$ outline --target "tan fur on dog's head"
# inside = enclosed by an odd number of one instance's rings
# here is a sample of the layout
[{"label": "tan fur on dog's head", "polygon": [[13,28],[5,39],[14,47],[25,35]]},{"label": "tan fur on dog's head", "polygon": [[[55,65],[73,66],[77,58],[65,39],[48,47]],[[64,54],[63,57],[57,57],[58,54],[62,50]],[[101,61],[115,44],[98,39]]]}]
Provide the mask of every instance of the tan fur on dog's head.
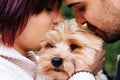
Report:
[{"label": "tan fur on dog's head", "polygon": [[[97,52],[97,51],[101,50],[103,46],[103,40],[93,34],[90,30],[85,27],[83,28],[81,24],[78,28],[78,26],[75,21],[76,20],[65,20],[65,21],[59,24],[56,28],[52,30],[48,33],[45,36],[41,42],[40,47],[41,45],[40,55],[40,59],[38,67],[39,71],[43,74],[52,78],[53,79],[60,80],[64,80],[68,78],[73,72],[80,70],[84,68],[89,68],[87,67],[92,65],[95,59],[94,56]],[[58,65],[54,64],[54,63],[53,59],[57,61],[58,59]],[[60,58],[60,62],[59,60]]]}]

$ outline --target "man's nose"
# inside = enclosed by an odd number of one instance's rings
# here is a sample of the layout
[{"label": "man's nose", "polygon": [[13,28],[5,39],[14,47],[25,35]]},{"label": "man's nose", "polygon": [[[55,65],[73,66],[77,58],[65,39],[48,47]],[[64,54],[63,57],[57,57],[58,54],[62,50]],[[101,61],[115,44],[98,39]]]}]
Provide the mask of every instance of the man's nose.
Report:
[{"label": "man's nose", "polygon": [[84,15],[84,12],[79,12],[75,10],[75,14],[76,22],[79,24],[85,24],[83,23],[87,22]]}]

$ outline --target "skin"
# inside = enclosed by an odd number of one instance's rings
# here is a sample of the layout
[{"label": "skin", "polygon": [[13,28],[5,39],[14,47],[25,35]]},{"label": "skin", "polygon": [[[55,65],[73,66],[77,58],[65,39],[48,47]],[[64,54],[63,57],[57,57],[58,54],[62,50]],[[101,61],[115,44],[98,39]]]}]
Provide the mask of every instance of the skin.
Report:
[{"label": "skin", "polygon": [[[88,28],[90,28],[96,35],[101,37],[104,40],[109,43],[115,42],[116,41],[120,39],[120,8],[119,3],[120,5],[120,0],[65,0],[65,2],[68,6],[72,7],[75,13],[75,17],[78,24],[82,24],[86,23],[88,24]],[[105,59],[105,52],[104,50],[102,51],[97,53],[96,57],[95,55],[96,60],[93,65],[93,67],[91,67],[88,69],[83,69],[91,72],[92,72],[95,76],[100,69],[101,69]]]},{"label": "skin", "polygon": [[26,56],[28,51],[35,50],[39,50],[40,48],[40,43],[41,39],[45,34],[46,33],[50,30],[54,28],[58,23],[59,22],[63,21],[63,18],[60,11],[58,9],[57,11],[55,7],[52,11],[45,11],[47,10],[42,11],[39,15],[33,15],[30,17],[26,26],[22,33],[18,36],[16,38],[14,44],[14,48],[18,51],[23,55]]},{"label": "skin", "polygon": [[80,23],[84,24],[82,23],[87,23],[89,28],[97,35],[103,38],[106,42],[111,43],[116,41],[120,39],[120,8],[119,3],[120,5],[120,0],[65,0],[65,3],[69,6],[71,6],[74,10],[76,18],[76,22],[77,20],[78,24]]}]

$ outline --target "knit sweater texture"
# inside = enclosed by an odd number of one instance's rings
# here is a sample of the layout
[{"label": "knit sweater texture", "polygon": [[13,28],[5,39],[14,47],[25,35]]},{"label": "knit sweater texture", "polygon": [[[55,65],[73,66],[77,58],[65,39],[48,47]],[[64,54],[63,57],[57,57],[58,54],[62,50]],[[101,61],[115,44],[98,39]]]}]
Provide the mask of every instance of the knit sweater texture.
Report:
[{"label": "knit sweater texture", "polygon": [[32,53],[28,53],[27,57],[26,57],[22,55],[17,51],[13,48],[3,46],[2,44],[0,47],[0,80],[35,80],[36,74],[36,62],[35,55]]}]

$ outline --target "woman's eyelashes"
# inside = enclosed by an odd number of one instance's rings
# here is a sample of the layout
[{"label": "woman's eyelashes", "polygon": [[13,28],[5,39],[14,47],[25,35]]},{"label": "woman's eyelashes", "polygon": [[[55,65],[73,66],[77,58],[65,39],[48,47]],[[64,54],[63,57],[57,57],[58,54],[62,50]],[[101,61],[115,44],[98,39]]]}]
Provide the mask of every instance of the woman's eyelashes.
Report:
[{"label": "woman's eyelashes", "polygon": [[53,11],[53,8],[49,6],[45,8],[47,9],[46,10],[49,12]]}]

